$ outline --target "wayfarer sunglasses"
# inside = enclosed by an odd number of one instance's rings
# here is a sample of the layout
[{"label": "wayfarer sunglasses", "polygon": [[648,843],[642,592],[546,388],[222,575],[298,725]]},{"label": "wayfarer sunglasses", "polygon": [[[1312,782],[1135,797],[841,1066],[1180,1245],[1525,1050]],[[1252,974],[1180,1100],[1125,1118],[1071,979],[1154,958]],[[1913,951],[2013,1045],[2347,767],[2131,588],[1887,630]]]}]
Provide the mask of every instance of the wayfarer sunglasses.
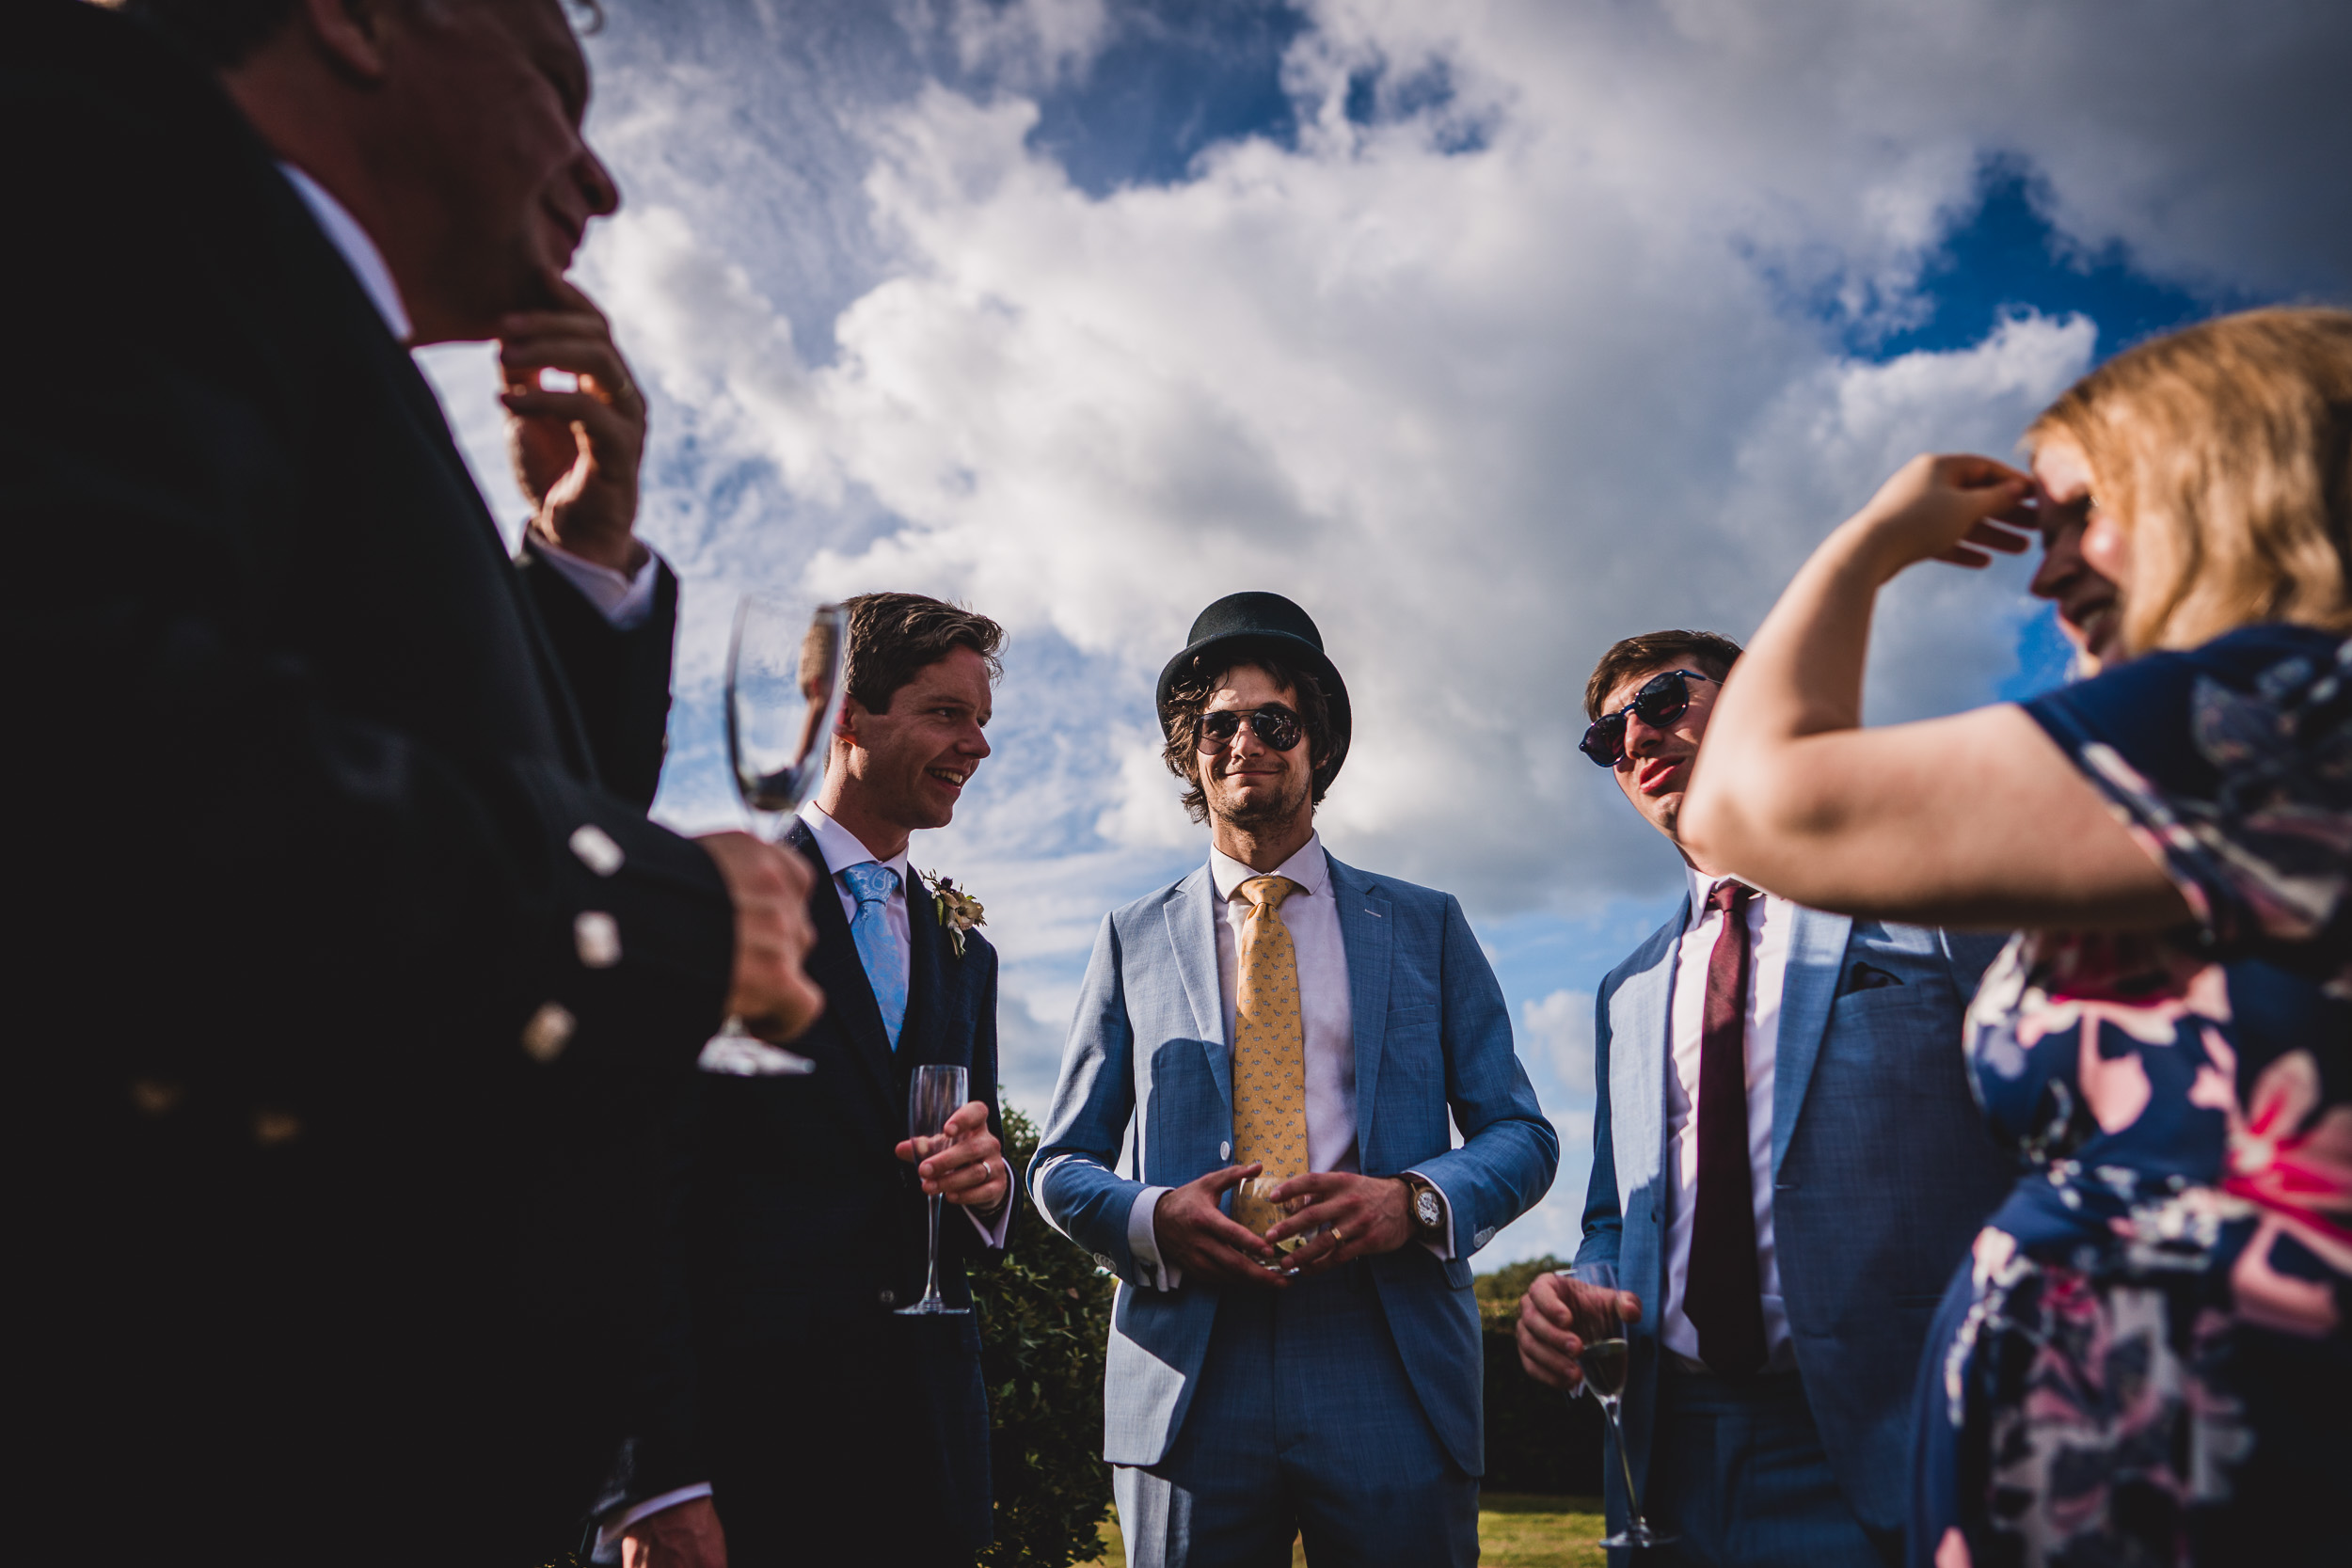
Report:
[{"label": "wayfarer sunglasses", "polygon": [[1207,711],[1201,715],[1200,726],[1205,751],[1220,751],[1230,744],[1238,733],[1242,721],[1246,717],[1258,739],[1273,752],[1285,752],[1295,747],[1303,736],[1303,722],[1298,715],[1281,704],[1271,704],[1248,712],[1227,709]]},{"label": "wayfarer sunglasses", "polygon": [[1645,683],[1623,710],[1604,715],[1590,725],[1578,748],[1598,766],[1614,768],[1624,758],[1624,738],[1629,715],[1639,716],[1645,723],[1656,729],[1681,719],[1690,704],[1687,681],[1714,679],[1696,671],[1676,670],[1661,673]]}]

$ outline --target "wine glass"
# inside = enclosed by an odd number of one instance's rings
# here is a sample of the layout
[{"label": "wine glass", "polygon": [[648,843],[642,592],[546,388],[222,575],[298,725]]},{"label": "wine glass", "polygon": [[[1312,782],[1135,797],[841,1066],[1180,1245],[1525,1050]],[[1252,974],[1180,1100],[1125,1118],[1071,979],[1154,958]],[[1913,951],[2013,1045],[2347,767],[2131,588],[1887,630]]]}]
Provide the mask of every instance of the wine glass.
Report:
[{"label": "wine glass", "polygon": [[[914,1067],[909,1100],[910,1137],[919,1140],[939,1136],[954,1113],[968,1101],[967,1069],[961,1066],[925,1064]],[[898,1309],[898,1315],[962,1315],[970,1309],[946,1305],[938,1290],[939,1228],[943,1198],[935,1194],[929,1197],[929,1264],[925,1295],[915,1304]]]},{"label": "wine glass", "polygon": [[1624,1329],[1615,1308],[1615,1293],[1620,1290],[1616,1270],[1612,1263],[1597,1261],[1573,1264],[1567,1272],[1572,1279],[1608,1292],[1609,1303],[1598,1336],[1585,1340],[1579,1359],[1584,1384],[1598,1399],[1607,1418],[1620,1460],[1628,1502],[1627,1528],[1597,1544],[1608,1548],[1649,1547],[1674,1543],[1678,1537],[1654,1530],[1642,1516],[1620,1419],[1620,1404],[1628,1375],[1629,1355]]},{"label": "wine glass", "polygon": [[[725,722],[730,766],[739,796],[763,837],[773,843],[788,816],[815,794],[823,777],[830,736],[843,703],[848,612],[839,606],[797,607],[770,595],[746,593],[739,602],[729,650],[725,682]],[[809,1057],[757,1040],[732,1016],[705,1046],[699,1063],[704,1070],[741,1076],[798,1075],[815,1069]]]}]

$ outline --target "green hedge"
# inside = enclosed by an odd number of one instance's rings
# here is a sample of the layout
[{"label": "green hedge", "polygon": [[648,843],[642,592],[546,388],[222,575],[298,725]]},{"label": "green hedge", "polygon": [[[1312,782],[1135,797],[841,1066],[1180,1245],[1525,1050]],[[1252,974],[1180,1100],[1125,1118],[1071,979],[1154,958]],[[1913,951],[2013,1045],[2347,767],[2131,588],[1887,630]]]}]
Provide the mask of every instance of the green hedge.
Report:
[{"label": "green hedge", "polygon": [[[1099,1551],[1099,1526],[1112,1509],[1110,1471],[1101,1459],[1105,1343],[1115,1281],[1084,1250],[1064,1239],[1032,1209],[1016,1216],[1009,1251],[1000,1266],[970,1276],[982,1343],[982,1370],[991,1408],[994,1542],[979,1560],[990,1568],[1017,1564],[1059,1568],[1093,1559]],[[1003,1108],[1008,1162],[1014,1172],[1025,1172],[1037,1145],[1037,1129],[1020,1111]]]},{"label": "green hedge", "polygon": [[1517,1353],[1516,1333],[1518,1302],[1536,1275],[1565,1266],[1549,1256],[1479,1275],[1474,1282],[1484,1327],[1485,1430],[1487,1468],[1482,1484],[1488,1491],[1585,1497],[1600,1496],[1605,1418],[1594,1399],[1572,1399],[1526,1376]]}]

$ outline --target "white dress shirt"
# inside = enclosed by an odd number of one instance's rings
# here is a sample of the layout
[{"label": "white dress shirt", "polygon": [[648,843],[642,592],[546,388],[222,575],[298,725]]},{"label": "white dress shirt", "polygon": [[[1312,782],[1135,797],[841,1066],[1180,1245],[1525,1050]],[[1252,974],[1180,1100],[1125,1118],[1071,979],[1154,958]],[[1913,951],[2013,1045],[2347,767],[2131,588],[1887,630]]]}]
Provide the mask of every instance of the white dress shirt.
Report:
[{"label": "white dress shirt", "polygon": [[[1300,995],[1309,1172],[1359,1172],[1353,1016],[1345,949],[1327,856],[1317,833],[1272,873],[1300,885],[1279,907],[1279,915],[1291,937]],[[1235,1037],[1239,934],[1252,906],[1240,892],[1242,883],[1264,874],[1212,847],[1209,867],[1220,911],[1215,938],[1227,1049]],[[1175,1290],[1181,1282],[1181,1270],[1163,1261],[1157,1247],[1152,1215],[1165,1187],[1147,1187],[1129,1211],[1129,1247],[1159,1290]],[[1439,1259],[1452,1258],[1450,1206],[1439,1193],[1446,1228],[1442,1243],[1423,1243]]]},{"label": "white dress shirt", "polygon": [[[1670,1013],[1671,1069],[1667,1085],[1667,1211],[1665,1308],[1660,1328],[1665,1347],[1695,1363],[1699,1358],[1697,1331],[1687,1316],[1687,1287],[1700,1152],[1693,1112],[1698,1100],[1708,969],[1724,918],[1707,902],[1718,879],[1688,869],[1691,909],[1675,954]],[[1795,1365],[1774,1245],[1772,1163],[1776,1053],[1782,997],[1796,906],[1761,891],[1751,896],[1744,911],[1751,944],[1745,1041],[1747,1118],[1759,1278],[1768,1370],[1783,1370]]]},{"label": "white dress shirt", "polygon": [[[326,236],[347,263],[394,339],[405,345],[414,331],[395,280],[376,245],[353,215],[330,192],[295,165],[281,161],[278,166],[315,218]],[[626,632],[643,624],[652,610],[659,574],[660,559],[648,549],[647,559],[635,573],[626,573],[585,560],[542,539],[535,542],[539,553],[617,628]]]}]

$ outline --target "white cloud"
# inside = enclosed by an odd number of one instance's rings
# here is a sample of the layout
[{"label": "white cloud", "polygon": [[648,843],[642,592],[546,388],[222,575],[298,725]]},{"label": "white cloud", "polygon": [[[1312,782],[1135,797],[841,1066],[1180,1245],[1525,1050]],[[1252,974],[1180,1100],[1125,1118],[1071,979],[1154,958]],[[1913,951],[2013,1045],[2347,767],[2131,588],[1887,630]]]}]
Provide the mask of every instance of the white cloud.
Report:
[{"label": "white cloud", "polygon": [[[1656,890],[1672,867],[1574,746],[1589,661],[1616,636],[1673,624],[1749,633],[1806,548],[1915,450],[1968,446],[2006,454],[2026,419],[2093,357],[2096,323],[2020,316],[1968,348],[1867,364],[1840,343],[1921,319],[1920,271],[1994,158],[2027,168],[2068,242],[2227,293],[2345,291],[2352,224],[2331,192],[2352,116],[2337,75],[2352,43],[2352,10],[2338,4],[1982,0],[1908,8],[1839,0],[1760,8],[1727,0],[1569,8],[1533,0],[1319,0],[1282,64],[1299,136],[1214,145],[1181,182],[1088,195],[1037,145],[1035,96],[1085,78],[1145,12],[1116,0],[738,6],[682,3],[616,13],[592,49],[601,103],[592,125],[632,204],[596,232],[584,266],[657,402],[644,530],[688,579],[679,727],[663,808],[680,821],[730,817],[706,724],[728,607],[742,586],[914,587],[962,597],[1013,630],[999,742],[959,824],[923,851],[977,879],[1003,950],[1025,1075],[1041,1074],[1099,913],[1197,861],[1200,842],[1156,762],[1149,681],[1200,607],[1243,586],[1285,591],[1314,613],[1355,696],[1359,734],[1324,825],[1343,857],[1458,892],[1480,918]],[[1872,671],[1874,718],[1947,711],[1987,697],[2029,608],[2018,567],[1918,574],[1887,594]],[[1581,976],[1521,1012],[1555,1072],[1591,1048],[1568,1019]],[[496,476],[495,405],[467,392],[469,451]]]},{"label": "white cloud", "polygon": [[1554,1094],[1546,1096],[1548,1104],[1558,1093],[1588,1101],[1595,1095],[1596,1038],[1595,994],[1591,990],[1561,989],[1538,1000],[1521,1002],[1522,1056],[1533,1058],[1548,1069]]}]

